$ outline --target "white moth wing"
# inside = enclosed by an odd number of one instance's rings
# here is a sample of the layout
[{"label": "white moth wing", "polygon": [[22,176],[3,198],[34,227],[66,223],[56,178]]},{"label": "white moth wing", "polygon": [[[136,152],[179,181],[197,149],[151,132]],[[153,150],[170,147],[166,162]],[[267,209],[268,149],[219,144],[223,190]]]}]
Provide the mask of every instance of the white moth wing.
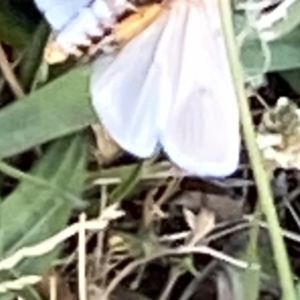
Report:
[{"label": "white moth wing", "polygon": [[[111,27],[115,21],[115,17],[114,12],[112,9],[114,8],[113,4],[112,7],[108,7],[108,6],[105,1],[101,0],[97,0],[99,1],[94,1],[91,7],[94,15],[96,16],[100,23],[104,22],[104,25],[108,27]],[[125,5],[123,8],[124,9]]]},{"label": "white moth wing", "polygon": [[34,0],[38,9],[42,12],[49,23],[54,30],[59,31],[61,30],[80,12],[82,8],[88,6],[91,2],[91,0]]},{"label": "white moth wing", "polygon": [[127,0],[95,0],[91,6],[94,14],[95,14],[100,21],[100,22],[104,22],[107,26],[111,26],[114,24],[111,22],[115,22],[117,17],[121,15],[126,11],[133,11],[136,9],[134,5],[130,2]]},{"label": "white moth wing", "polygon": [[91,43],[89,36],[96,36],[101,37],[104,32],[103,28],[99,24],[99,22],[90,7],[86,8],[82,8],[82,9],[75,19],[71,21],[65,29],[60,32],[56,39],[60,46],[64,49],[69,53],[76,53],[76,45],[82,45],[89,46]]},{"label": "white moth wing", "polygon": [[57,42],[68,52],[75,53],[77,45],[83,45],[87,46],[91,45],[90,37],[102,37],[106,28],[112,28],[115,22],[118,15],[125,11],[128,6],[126,0],[114,1],[110,0],[107,2],[103,0],[95,0],[87,7],[83,7],[74,19],[70,21],[70,22],[66,28],[60,32],[57,38]]},{"label": "white moth wing", "polygon": [[68,53],[76,53],[78,44],[87,46],[91,45],[90,36],[97,37],[103,36],[105,27],[112,27],[116,20],[116,16],[126,10],[126,0],[110,1],[110,8],[106,1],[102,0],[35,0],[36,5],[43,14],[52,27],[57,33],[56,42]]},{"label": "white moth wing", "polygon": [[104,73],[98,70],[97,63],[95,64],[91,82],[92,104],[101,121],[115,140],[121,147],[135,155],[141,157],[149,157],[155,152],[158,146],[158,130],[156,124],[156,119],[158,112],[158,101],[160,98],[160,90],[158,89],[159,71],[153,64],[157,44],[167,21],[167,14],[163,14],[138,36],[124,47],[113,62]]},{"label": "white moth wing", "polygon": [[[178,166],[186,170],[192,175],[207,176],[227,176],[237,168],[239,156],[240,139],[239,128],[239,116],[237,102],[220,27],[216,18],[211,21],[212,9],[218,9],[211,4],[207,5],[200,1],[179,1],[174,6],[172,11],[175,17],[183,10],[182,6],[188,7],[189,13],[188,20],[184,26],[184,35],[177,35],[178,31],[174,28],[174,34],[168,37],[169,43],[169,53],[164,63],[164,73],[170,73],[169,80],[172,84],[165,84],[173,91],[168,93],[173,96],[160,99],[161,104],[159,123],[160,131],[160,140],[167,154]],[[173,50],[180,42],[182,45],[179,52]],[[210,10],[208,14],[206,10]]]}]

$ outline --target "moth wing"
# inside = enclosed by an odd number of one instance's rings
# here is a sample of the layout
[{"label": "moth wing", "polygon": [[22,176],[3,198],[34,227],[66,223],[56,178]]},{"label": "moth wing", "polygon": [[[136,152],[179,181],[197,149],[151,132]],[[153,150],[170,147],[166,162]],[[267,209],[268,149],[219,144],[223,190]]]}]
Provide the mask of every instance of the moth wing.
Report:
[{"label": "moth wing", "polygon": [[[206,176],[226,176],[232,173],[237,168],[239,157],[240,138],[239,127],[239,115],[236,97],[225,48],[218,15],[214,15],[213,19],[209,18],[216,12],[210,10],[218,8],[203,2],[198,3],[190,1],[179,1],[172,10],[175,18],[183,10],[182,6],[189,7],[188,17],[181,30],[185,34],[178,34],[178,29],[174,28],[173,35],[169,36],[169,54],[163,68],[165,74],[172,74],[172,83],[169,87],[171,96],[161,100],[161,106],[159,126],[160,130],[160,140],[165,151],[173,161],[193,175]],[[181,52],[174,51],[175,44],[181,44]],[[174,77],[178,80],[173,81]]]},{"label": "moth wing", "polygon": [[54,30],[59,31],[67,25],[80,11],[83,7],[88,6],[91,0],[34,0],[37,7],[42,12],[49,23]]},{"label": "moth wing", "polygon": [[81,45],[90,46],[91,44],[90,36],[102,37],[104,30],[99,24],[99,21],[95,15],[90,7],[86,7],[81,9],[80,13],[73,19],[69,22],[67,26],[59,33],[56,39],[58,43],[63,49],[69,53],[76,53],[77,45]]},{"label": "moth wing", "polygon": [[158,107],[159,91],[157,88],[159,77],[158,71],[153,64],[153,58],[155,54],[157,45],[167,20],[166,14],[163,14],[138,36],[124,47],[120,52],[116,58],[103,74],[95,63],[91,82],[92,104],[101,121],[114,139],[121,147],[135,155],[141,157],[149,157],[154,153],[158,146],[158,132],[156,124],[156,119]]}]

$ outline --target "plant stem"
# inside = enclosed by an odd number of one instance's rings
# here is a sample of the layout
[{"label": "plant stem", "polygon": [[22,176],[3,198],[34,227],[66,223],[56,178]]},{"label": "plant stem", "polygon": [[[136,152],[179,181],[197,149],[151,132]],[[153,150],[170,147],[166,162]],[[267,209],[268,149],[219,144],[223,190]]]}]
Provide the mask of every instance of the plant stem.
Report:
[{"label": "plant stem", "polygon": [[236,45],[231,6],[231,0],[218,0],[222,20],[223,30],[225,38],[228,56],[235,85],[244,136],[255,178],[260,199],[260,204],[267,220],[272,243],[273,251],[276,264],[283,291],[284,300],[296,300],[295,292],[290,265],[276,211],[273,200],[268,174],[264,168],[262,158],[256,143],[256,138],[248,101],[245,91],[244,84],[244,76],[239,59],[239,53]]}]

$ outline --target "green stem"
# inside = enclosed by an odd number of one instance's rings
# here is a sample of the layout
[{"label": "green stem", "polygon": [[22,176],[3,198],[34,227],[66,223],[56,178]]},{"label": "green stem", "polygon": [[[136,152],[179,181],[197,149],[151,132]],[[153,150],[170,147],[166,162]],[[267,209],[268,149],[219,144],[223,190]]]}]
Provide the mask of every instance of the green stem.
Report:
[{"label": "green stem", "polygon": [[262,210],[266,217],[268,223],[273,249],[274,256],[276,263],[283,291],[284,300],[296,300],[295,292],[290,265],[276,211],[273,200],[268,174],[264,168],[262,158],[256,143],[256,138],[248,101],[245,91],[244,84],[244,76],[239,59],[239,53],[236,45],[231,6],[231,0],[218,0],[223,26],[223,30],[225,38],[231,70],[233,75],[240,113],[243,131],[253,170],[259,194]]}]

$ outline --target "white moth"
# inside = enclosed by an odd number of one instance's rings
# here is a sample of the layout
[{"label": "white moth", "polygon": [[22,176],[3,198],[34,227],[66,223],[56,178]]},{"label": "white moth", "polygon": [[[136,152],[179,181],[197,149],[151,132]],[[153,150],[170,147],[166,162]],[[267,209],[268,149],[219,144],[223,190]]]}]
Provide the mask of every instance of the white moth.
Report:
[{"label": "white moth", "polygon": [[89,46],[91,43],[90,37],[101,37],[104,35],[105,29],[112,28],[118,17],[129,9],[133,9],[133,6],[126,0],[110,0],[107,2],[104,0],[35,0],[36,5],[57,33],[56,41],[65,52],[72,54],[77,54],[77,46],[82,45]]},{"label": "white moth", "polygon": [[[92,104],[99,117],[111,135],[121,147],[138,157],[145,158],[151,156],[159,149],[163,149],[174,163],[192,175],[217,177],[229,175],[236,170],[239,161],[240,139],[238,106],[222,33],[220,17],[216,0],[170,0],[168,6],[158,19],[124,47],[103,74],[99,67],[100,59],[95,64],[91,82]],[[64,30],[71,36],[78,36],[78,32],[87,30],[72,25],[73,21],[71,17],[68,25],[64,24]],[[66,8],[63,4],[69,1],[51,0],[60,3],[61,15]],[[77,13],[83,11],[82,1],[78,0]],[[102,5],[104,0],[96,0],[92,3]],[[49,22],[57,29],[57,25],[48,17]],[[69,39],[65,36],[62,42],[69,43]]]}]

